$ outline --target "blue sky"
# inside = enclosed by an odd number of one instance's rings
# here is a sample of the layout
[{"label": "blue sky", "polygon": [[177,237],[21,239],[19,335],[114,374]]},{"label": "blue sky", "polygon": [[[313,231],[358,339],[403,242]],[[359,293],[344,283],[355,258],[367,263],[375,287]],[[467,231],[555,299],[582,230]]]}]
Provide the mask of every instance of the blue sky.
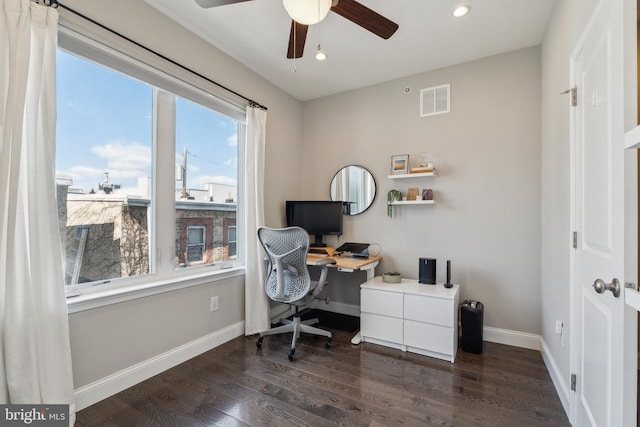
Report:
[{"label": "blue sky", "polygon": [[[109,181],[126,189],[138,187],[138,178],[151,176],[152,144],[152,88],[143,83],[58,50],[57,63],[57,114],[56,175],[73,179],[73,187],[87,191],[98,188],[98,184],[104,181],[105,171],[109,171]],[[202,184],[212,182],[236,185],[237,178],[237,123],[233,120],[183,99],[178,99],[176,105],[177,125],[176,134],[176,162],[181,165],[184,146],[191,153],[188,157],[188,188],[202,188]],[[176,187],[180,187],[182,182],[176,182]]]}]

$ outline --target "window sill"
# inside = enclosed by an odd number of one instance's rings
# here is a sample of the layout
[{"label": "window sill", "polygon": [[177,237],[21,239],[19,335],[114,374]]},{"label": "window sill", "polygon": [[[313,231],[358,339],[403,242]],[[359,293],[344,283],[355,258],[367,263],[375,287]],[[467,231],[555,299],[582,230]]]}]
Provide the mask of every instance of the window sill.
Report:
[{"label": "window sill", "polygon": [[72,314],[105,306],[120,303],[189,287],[201,285],[234,277],[243,276],[245,272],[244,266],[240,266],[227,269],[217,270],[213,272],[209,271],[157,280],[151,281],[145,283],[111,289],[83,294],[67,298],[67,304],[68,314]]}]

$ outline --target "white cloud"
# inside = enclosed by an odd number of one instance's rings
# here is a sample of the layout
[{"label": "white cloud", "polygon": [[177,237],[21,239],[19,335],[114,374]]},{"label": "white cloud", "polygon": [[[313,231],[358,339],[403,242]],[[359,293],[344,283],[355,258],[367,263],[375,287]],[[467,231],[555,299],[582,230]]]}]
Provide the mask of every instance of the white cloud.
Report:
[{"label": "white cloud", "polygon": [[138,142],[126,142],[116,141],[100,146],[91,147],[92,154],[101,159],[93,164],[102,164],[106,161],[106,167],[99,167],[83,165],[74,165],[66,171],[58,171],[58,174],[66,174],[72,177],[74,187],[80,187],[86,190],[97,188],[99,183],[105,182],[105,172],[109,172],[109,181],[115,184],[120,184],[126,187],[136,187],[138,178],[150,175],[151,157],[151,148]]},{"label": "white cloud", "polygon": [[96,146],[92,147],[92,152],[103,159],[107,160],[107,168],[111,170],[131,171],[138,170],[149,170],[152,161],[151,154],[151,147],[142,144],[138,142],[126,142],[116,141],[102,146]]},{"label": "white cloud", "polygon": [[233,134],[235,135],[231,135],[227,140],[229,146],[232,147],[236,147],[238,144],[238,139],[237,134]]}]

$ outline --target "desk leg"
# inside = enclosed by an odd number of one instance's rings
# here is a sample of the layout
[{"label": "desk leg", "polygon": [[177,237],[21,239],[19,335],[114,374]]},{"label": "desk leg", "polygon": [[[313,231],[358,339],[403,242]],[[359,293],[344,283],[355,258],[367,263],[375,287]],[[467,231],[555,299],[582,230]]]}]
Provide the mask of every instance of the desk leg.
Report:
[{"label": "desk leg", "polygon": [[373,279],[375,275],[375,268],[379,263],[377,260],[376,262],[369,264],[362,268],[360,269],[365,271],[367,275],[367,281]]},{"label": "desk leg", "polygon": [[[375,268],[378,264],[378,261],[368,265],[361,269],[366,272],[367,276],[367,281],[373,279],[375,275]],[[362,337],[360,331],[358,331],[351,340],[351,344],[357,345],[361,343],[362,341]]]},{"label": "desk leg", "polygon": [[360,331],[358,331],[351,340],[351,343],[355,345],[361,344],[362,338]]}]

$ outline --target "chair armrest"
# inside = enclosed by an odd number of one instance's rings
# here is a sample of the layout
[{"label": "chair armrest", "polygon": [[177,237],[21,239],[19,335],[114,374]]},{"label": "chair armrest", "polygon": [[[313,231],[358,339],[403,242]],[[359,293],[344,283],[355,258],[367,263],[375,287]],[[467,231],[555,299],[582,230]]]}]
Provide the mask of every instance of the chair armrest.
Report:
[{"label": "chair armrest", "polygon": [[317,261],[314,265],[321,267],[320,274],[317,284],[315,288],[312,293],[314,298],[318,298],[324,287],[326,283],[328,274],[328,266],[337,263],[336,260],[329,258],[324,258]]},{"label": "chair armrest", "polygon": [[313,265],[325,267],[329,265],[332,265],[337,263],[336,260],[329,258],[324,258],[319,260]]}]

